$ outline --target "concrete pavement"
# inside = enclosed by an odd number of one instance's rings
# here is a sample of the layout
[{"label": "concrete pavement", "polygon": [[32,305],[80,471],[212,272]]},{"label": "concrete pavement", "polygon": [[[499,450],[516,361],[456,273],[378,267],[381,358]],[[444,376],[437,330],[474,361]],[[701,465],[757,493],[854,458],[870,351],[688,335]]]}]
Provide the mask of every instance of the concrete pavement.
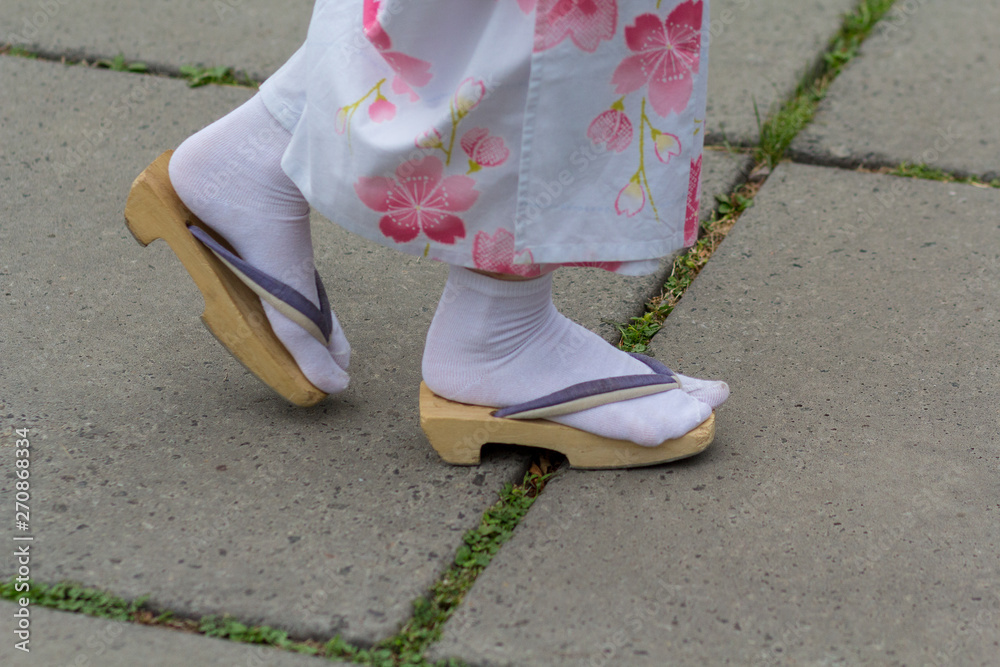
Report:
[{"label": "concrete pavement", "polygon": [[[994,51],[1000,35],[991,7],[926,1],[901,3],[899,30],[883,29],[834,85],[815,122],[795,142],[794,157],[823,166],[781,165],[652,344],[657,357],[686,373],[727,378],[735,393],[718,414],[718,441],[706,454],[678,465],[615,473],[562,472],[549,486],[451,619],[431,658],[458,657],[471,664],[992,664],[1000,649],[998,478],[1000,450],[996,409],[1000,190],[847,172],[843,165],[920,161],[942,127],[954,137],[930,165],[982,176],[998,173]],[[163,243],[141,249],[124,228],[120,215],[131,179],[154,157],[253,94],[238,88],[189,89],[182,81],[0,56],[0,119],[0,281],[7,317],[1,319],[0,451],[8,467],[15,428],[30,428],[34,439],[34,577],[49,583],[69,579],[190,616],[225,613],[308,637],[371,644],[392,635],[444,569],[503,483],[520,479],[529,456],[514,448],[496,448],[479,469],[444,467],[422,437],[415,410],[420,348],[443,282],[443,267],[408,259],[315,219],[317,261],[354,350],[353,385],[345,396],[305,412],[284,406],[234,362],[196,321],[203,305],[189,279]],[[173,70],[184,64],[229,65],[261,77],[273,72],[303,39],[311,2],[191,2],[156,5],[13,1],[0,9],[0,38],[50,53],[124,56]],[[853,1],[715,1],[710,79],[710,141],[756,142],[755,102],[762,111],[786,96],[815,63]],[[659,276],[630,280],[591,270],[560,271],[556,288],[560,310],[611,339],[617,322],[639,313],[670,267],[665,262]],[[245,647],[128,625],[98,664],[135,664],[135,651],[166,645],[179,664],[300,664],[311,658],[247,656]],[[96,621],[36,609],[42,651],[23,664],[70,664],[108,629]],[[747,158],[714,149],[706,153],[705,203],[742,180]],[[17,659],[6,631],[0,659]],[[12,478],[4,478],[0,498],[12,498]],[[9,544],[13,526],[3,521],[0,537]],[[0,565],[5,580],[15,571],[8,557]]]}]

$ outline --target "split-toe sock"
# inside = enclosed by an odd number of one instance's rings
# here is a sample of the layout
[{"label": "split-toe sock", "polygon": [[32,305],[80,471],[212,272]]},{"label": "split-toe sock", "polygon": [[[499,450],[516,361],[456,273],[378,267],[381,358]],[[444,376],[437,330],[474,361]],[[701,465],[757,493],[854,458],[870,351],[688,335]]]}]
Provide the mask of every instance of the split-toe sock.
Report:
[{"label": "split-toe sock", "polygon": [[[297,290],[315,305],[319,305],[309,221],[309,206],[299,190],[281,169],[281,158],[292,136],[269,113],[258,95],[228,115],[187,139],[171,156],[168,175],[179,197],[195,215],[227,241],[240,257],[258,269]],[[306,377],[318,388],[328,393],[337,393],[347,388],[350,347],[335,315],[329,345],[325,345],[265,301],[263,307],[274,332],[291,354]]]},{"label": "split-toe sock", "polygon": [[[451,266],[447,284],[428,334],[423,361],[423,378],[432,391],[449,400],[478,405],[505,407],[543,396],[581,382],[614,376],[652,373],[645,364],[610,345],[599,336],[561,315],[554,307],[551,296],[552,274],[531,280],[517,281],[498,280],[463,268]],[[708,419],[714,407],[698,397],[698,393],[720,403],[729,392],[726,384],[681,377],[681,381],[692,393],[679,389],[592,408],[551,420],[605,437],[626,440],[645,446],[656,446],[669,439],[680,437]]]}]

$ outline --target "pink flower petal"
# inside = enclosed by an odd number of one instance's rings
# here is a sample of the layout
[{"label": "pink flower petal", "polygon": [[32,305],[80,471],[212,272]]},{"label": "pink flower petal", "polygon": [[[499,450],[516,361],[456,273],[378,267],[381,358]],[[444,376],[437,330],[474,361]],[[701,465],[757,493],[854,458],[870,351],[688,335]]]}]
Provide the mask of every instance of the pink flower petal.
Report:
[{"label": "pink flower petal", "polygon": [[389,208],[389,201],[396,184],[392,179],[381,177],[361,177],[354,186],[356,192],[360,200],[368,207],[377,212],[387,212]]},{"label": "pink flower petal", "polygon": [[488,128],[474,128],[467,131],[460,141],[460,145],[469,157],[472,158],[477,144],[489,134]]},{"label": "pink flower petal", "polygon": [[661,81],[654,80],[650,82],[649,91],[649,100],[655,112],[661,117],[665,117],[672,111],[678,113],[682,112],[689,102],[693,91],[693,80],[689,74],[685,74],[675,80]]},{"label": "pink flower petal", "polygon": [[628,48],[633,51],[640,52],[665,48],[667,44],[664,22],[655,14],[646,13],[636,17],[634,25],[625,28],[625,38]]},{"label": "pink flower petal", "polygon": [[700,223],[699,215],[702,160],[703,155],[691,162],[685,224],[684,242],[685,246],[693,246],[697,240]]},{"label": "pink flower petal", "polygon": [[420,233],[419,216],[411,215],[398,216],[394,215],[386,215],[381,218],[379,225],[380,231],[387,237],[392,239],[398,243],[403,243],[414,240]]},{"label": "pink flower petal", "polygon": [[433,203],[435,209],[444,211],[459,212],[468,210],[475,204],[480,193],[475,189],[476,181],[466,176],[455,175],[445,178],[436,193],[438,196]]},{"label": "pink flower petal", "polygon": [[474,240],[473,249],[473,260],[476,267],[486,271],[516,275],[524,277],[533,277],[541,274],[541,265],[534,264],[532,253],[526,250],[515,254],[515,240],[513,234],[507,229],[499,228],[492,237],[483,231],[478,232]]},{"label": "pink flower petal", "polygon": [[624,113],[616,109],[612,109],[602,113],[596,117],[589,126],[587,135],[595,145],[605,144],[607,149],[620,153],[627,149],[633,139],[633,125]]},{"label": "pink flower petal", "polygon": [[380,96],[368,108],[368,115],[373,122],[380,123],[390,121],[395,117],[397,109],[395,105],[385,98]]},{"label": "pink flower petal", "polygon": [[430,149],[438,148],[443,146],[441,135],[436,128],[432,128],[425,131],[415,139],[415,144],[417,148]]},{"label": "pink flower petal", "polygon": [[597,261],[590,262],[583,262],[567,263],[560,265],[567,267],[581,267],[598,268],[613,272],[618,270],[622,266],[623,262]]},{"label": "pink flower petal", "polygon": [[615,85],[615,93],[624,95],[638,90],[648,82],[649,78],[645,70],[643,62],[643,55],[626,57],[618,66],[612,77],[612,84]]},{"label": "pink flower petal", "polygon": [[618,8],[616,0],[538,0],[534,51],[544,51],[557,45],[569,37],[578,48],[587,52],[594,52],[603,40],[613,39],[617,25]]},{"label": "pink flower petal", "polygon": [[383,52],[382,57],[410,86],[421,87],[429,83],[433,76],[430,70],[432,65],[428,62],[399,52]]},{"label": "pink flower petal", "polygon": [[695,32],[700,34],[703,18],[703,2],[700,0],[689,0],[677,6],[670,14],[667,21],[668,26],[676,25],[687,28]]},{"label": "pink flower petal", "polygon": [[434,156],[428,156],[420,159],[410,160],[399,165],[396,170],[396,175],[402,184],[419,181],[428,183],[429,190],[435,189],[440,181],[444,166],[440,159]]},{"label": "pink flower petal", "polygon": [[672,157],[679,155],[682,151],[682,147],[679,138],[675,135],[667,133],[660,133],[656,138],[655,143],[655,151],[659,160],[664,163],[669,163]]},{"label": "pink flower petal", "polygon": [[399,95],[408,95],[411,102],[419,100],[419,96],[402,77],[403,76],[397,74],[393,79],[391,86],[393,92]]},{"label": "pink flower petal", "polygon": [[378,19],[378,14],[380,7],[380,0],[364,0],[363,9],[363,28],[367,39],[379,50],[386,50],[391,48],[391,40],[387,34],[383,29]]},{"label": "pink flower petal", "polygon": [[485,96],[486,92],[485,83],[481,80],[470,77],[461,82],[455,94],[454,102],[456,110],[460,115],[466,114],[478,106]]},{"label": "pink flower petal", "polygon": [[335,124],[334,129],[337,134],[342,134],[346,131],[349,120],[349,113],[347,109],[342,106],[337,112],[335,118]]},{"label": "pink flower petal", "polygon": [[618,215],[624,215],[628,217],[633,217],[637,214],[644,208],[646,201],[645,191],[637,180],[633,179],[624,187],[620,191],[615,204],[616,211]]},{"label": "pink flower petal", "polygon": [[473,163],[486,167],[498,166],[504,163],[509,156],[510,152],[501,137],[490,137],[487,128],[474,128],[466,133],[462,138],[460,144]]},{"label": "pink flower petal", "polygon": [[428,213],[423,216],[421,225],[424,232],[431,240],[444,244],[454,244],[457,240],[465,237],[466,233],[464,224],[460,217],[452,215],[445,215],[437,213]]}]

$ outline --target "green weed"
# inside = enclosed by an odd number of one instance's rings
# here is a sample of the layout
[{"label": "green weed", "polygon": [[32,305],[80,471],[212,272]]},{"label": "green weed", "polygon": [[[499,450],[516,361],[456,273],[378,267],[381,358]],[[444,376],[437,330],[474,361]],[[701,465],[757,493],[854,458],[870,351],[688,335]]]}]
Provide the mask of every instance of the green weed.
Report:
[{"label": "green weed", "polygon": [[187,65],[180,67],[180,74],[188,81],[190,88],[199,87],[211,84],[220,85],[249,86],[256,87],[257,83],[245,76],[238,76],[232,68],[227,66],[205,67]]},{"label": "green weed", "polygon": [[915,164],[903,163],[899,167],[885,172],[896,176],[970,185],[980,187],[989,187],[1000,188],[1000,178],[992,181],[985,181],[975,176],[965,177],[957,176],[940,169],[930,167],[925,164]]},{"label": "green weed", "polygon": [[60,610],[80,613],[92,616],[121,621],[131,621],[146,601],[146,597],[130,602],[101,590],[93,589],[71,582],[66,582],[49,585],[29,581],[29,591],[20,593],[15,587],[17,581],[0,582],[0,598],[13,601],[26,596],[32,605]]},{"label": "green weed", "polygon": [[781,160],[792,141],[813,118],[831,83],[857,54],[860,47],[876,25],[891,8],[895,0],[860,0],[854,10],[845,16],[840,29],[831,41],[823,55],[819,70],[808,73],[799,84],[794,94],[774,113],[763,120],[755,104],[760,140],[754,151],[755,159],[772,167]]},{"label": "green weed", "polygon": [[7,55],[31,59],[38,59],[38,55],[21,46],[8,44],[0,45],[0,55]]},{"label": "green weed", "polygon": [[150,69],[145,63],[139,62],[127,62],[122,54],[120,53],[111,60],[100,60],[95,62],[94,66],[98,68],[109,69],[113,71],[137,73],[147,73]]}]

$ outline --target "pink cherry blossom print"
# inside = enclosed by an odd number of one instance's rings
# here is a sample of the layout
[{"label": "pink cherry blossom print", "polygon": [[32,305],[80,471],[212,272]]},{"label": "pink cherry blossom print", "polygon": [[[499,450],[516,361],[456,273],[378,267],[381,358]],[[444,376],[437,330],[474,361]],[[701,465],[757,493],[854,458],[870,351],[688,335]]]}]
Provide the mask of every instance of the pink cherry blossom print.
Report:
[{"label": "pink cherry blossom print", "polygon": [[653,134],[654,138],[655,151],[658,159],[662,162],[666,164],[670,163],[671,158],[681,154],[682,150],[681,144],[679,138],[675,135],[654,130]]},{"label": "pink cherry blossom print", "polygon": [[601,261],[592,261],[588,262],[581,262],[560,264],[561,266],[570,267],[583,267],[603,269],[610,272],[614,272],[621,268],[623,262]]},{"label": "pink cherry blossom print", "polygon": [[569,37],[579,49],[591,53],[595,51],[603,40],[609,40],[613,38],[617,25],[618,8],[616,0],[538,0],[534,51],[539,52],[552,48]]},{"label": "pink cherry blossom print", "polygon": [[634,177],[626,186],[622,188],[616,200],[615,206],[617,214],[629,217],[633,217],[644,208],[646,201],[646,196],[645,191],[641,185],[638,177]]},{"label": "pink cherry blossom print", "polygon": [[486,93],[485,83],[481,80],[470,77],[461,82],[454,96],[454,105],[456,110],[460,116],[464,116],[479,105]]},{"label": "pink cherry blossom print", "polygon": [[[391,39],[384,29],[379,20],[379,13],[381,6],[381,0],[364,0],[363,9],[363,29],[366,37],[381,54],[386,63],[395,71],[404,84],[408,84],[406,92],[411,95],[411,99],[420,97],[408,86],[420,87],[427,84],[432,78],[430,63],[397,51],[391,51],[392,43]],[[393,90],[398,93],[403,93],[398,89],[399,85],[395,79],[393,85]]]},{"label": "pink cherry blossom print", "polygon": [[[533,258],[531,252],[526,250],[515,254],[515,240],[513,234],[505,228],[499,228],[492,237],[482,230],[475,235],[473,247],[473,260],[476,268],[487,271],[515,275],[525,277],[535,277],[541,274],[541,266],[533,263]],[[521,261],[515,264],[516,259]]]},{"label": "pink cherry blossom print", "polygon": [[699,227],[700,194],[702,159],[702,155],[692,161],[689,182],[684,237],[684,246],[693,246],[697,240]]},{"label": "pink cherry blossom print", "polygon": [[587,135],[595,145],[604,145],[608,151],[623,152],[631,144],[633,136],[633,126],[626,114],[619,110],[613,108],[598,115],[590,124]]},{"label": "pink cherry blossom print", "polygon": [[520,7],[522,11],[526,14],[530,14],[535,8],[536,0],[517,0]]},{"label": "pink cherry blossom print", "polygon": [[391,40],[386,32],[384,31],[378,18],[381,2],[380,0],[364,0],[363,9],[363,27],[366,37],[375,47],[381,51],[387,50],[391,48]]},{"label": "pink cherry blossom print", "polygon": [[687,0],[676,7],[664,21],[654,14],[648,13],[638,16],[633,24],[625,29],[626,45],[636,54],[626,58],[615,70],[612,81],[618,94],[629,94],[648,84],[650,101],[655,112],[663,118],[671,112],[680,113],[689,103],[693,89],[693,77],[699,68],[703,1]]},{"label": "pink cherry blossom print", "polygon": [[396,116],[397,107],[387,99],[380,95],[368,108],[368,115],[373,122],[380,123],[390,121]]},{"label": "pink cherry blossom print", "polygon": [[466,233],[464,221],[453,213],[465,211],[472,207],[480,194],[475,188],[475,181],[467,176],[454,175],[442,178],[444,165],[437,157],[429,156],[424,158],[405,162],[396,169],[396,179],[384,177],[361,177],[355,185],[355,191],[363,203],[374,211],[387,214],[380,219],[379,228],[384,235],[398,243],[412,241],[422,232],[433,241],[445,244],[454,244],[457,239],[465,238]]},{"label": "pink cherry blossom print", "polygon": [[338,109],[335,118],[334,130],[338,134],[344,134],[348,126],[351,114],[349,107],[342,107]]},{"label": "pink cherry blossom print", "polygon": [[501,137],[489,136],[489,130],[485,128],[475,128],[468,131],[462,138],[460,143],[462,148],[469,157],[472,163],[481,167],[492,167],[501,165],[508,159],[510,152]]},{"label": "pink cherry blossom print", "polygon": [[402,76],[397,74],[393,79],[391,86],[393,92],[399,95],[408,95],[410,102],[420,100],[419,96],[408,83],[404,80]]},{"label": "pink cherry blossom print", "polygon": [[428,149],[443,148],[443,142],[440,132],[436,128],[431,128],[418,136],[415,140],[415,145],[417,148]]},{"label": "pink cherry blossom print", "polygon": [[433,77],[430,71],[431,64],[426,61],[395,51],[385,51],[381,53],[383,58],[398,75],[410,86],[421,87],[427,85]]}]

